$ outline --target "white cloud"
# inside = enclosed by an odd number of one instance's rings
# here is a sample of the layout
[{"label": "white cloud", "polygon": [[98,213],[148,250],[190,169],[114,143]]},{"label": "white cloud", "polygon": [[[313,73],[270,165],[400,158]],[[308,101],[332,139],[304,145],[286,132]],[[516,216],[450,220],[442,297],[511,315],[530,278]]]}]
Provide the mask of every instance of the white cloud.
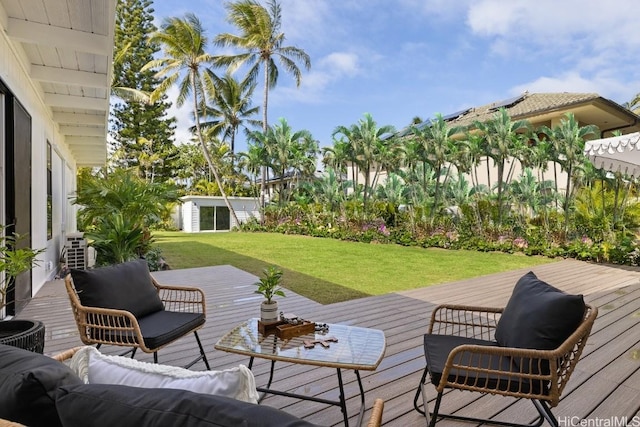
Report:
[{"label": "white cloud", "polygon": [[[339,31],[335,25],[329,25],[334,19],[331,13],[335,6],[330,4],[328,0],[314,0],[311,6],[308,1],[292,0],[281,1],[282,15],[282,26],[281,31],[285,34],[287,41],[284,45],[299,44],[310,45],[322,44],[332,31]],[[304,50],[304,46],[297,46],[303,48]]]},{"label": "white cloud", "polygon": [[518,95],[526,91],[533,92],[565,92],[588,93],[597,93],[605,97],[621,102],[627,101],[632,98],[633,90],[630,90],[629,85],[621,83],[620,81],[605,74],[599,74],[592,77],[585,76],[575,71],[571,71],[556,77],[544,76],[532,81],[514,87],[509,91],[514,95]]},{"label": "white cloud", "polygon": [[623,102],[631,98],[637,90],[640,77],[640,33],[637,29],[637,0],[611,0],[607,2],[576,0],[535,0],[478,0],[470,5],[467,14],[467,26],[473,34],[489,41],[491,54],[511,59],[520,63],[526,60],[537,66],[548,64],[546,73],[531,81],[517,85],[511,90],[515,94],[528,90],[532,92],[596,92],[603,96]]},{"label": "white cloud", "polygon": [[534,93],[537,92],[576,92],[581,93],[598,92],[598,82],[585,78],[575,71],[573,71],[557,77],[550,77],[546,76],[540,77],[533,81],[512,88],[511,92],[515,95],[520,94],[526,91]]},{"label": "white cloud", "polygon": [[[457,0],[453,1],[449,0],[399,0],[400,6],[404,8],[406,13],[414,16],[419,15],[427,17],[443,18],[448,19],[456,19],[468,8],[466,7],[475,0]],[[385,4],[389,0],[385,0]]]},{"label": "white cloud", "polygon": [[352,77],[356,75],[360,72],[359,59],[355,53],[339,52],[334,52],[321,59],[319,63],[320,69],[325,71],[330,74],[337,77],[342,76],[347,76]]},{"label": "white cloud", "polygon": [[480,0],[470,4],[467,16],[467,24],[473,33],[483,36],[501,38],[517,43],[527,42],[542,45],[550,44],[549,49],[555,45],[564,46],[571,42],[573,48],[578,49],[587,45],[598,49],[621,48],[625,46],[640,46],[640,32],[635,31],[637,3],[635,0],[611,0],[606,2],[577,0],[538,0],[534,2],[527,0]]},{"label": "white cloud", "polygon": [[357,54],[346,52],[332,52],[318,61],[317,66],[307,73],[303,73],[301,87],[296,87],[291,85],[289,80],[285,85],[280,86],[274,91],[273,102],[290,102],[294,100],[299,102],[315,104],[325,102],[331,86],[343,79],[348,79],[356,77],[362,73],[361,59]]},{"label": "white cloud", "polygon": [[178,89],[176,86],[172,86],[167,92],[168,99],[173,103],[167,111],[167,117],[176,117],[175,143],[179,145],[190,141],[192,137],[191,132],[188,130],[193,126],[192,113],[193,110],[187,102],[180,107],[176,105],[176,100],[178,96]]}]

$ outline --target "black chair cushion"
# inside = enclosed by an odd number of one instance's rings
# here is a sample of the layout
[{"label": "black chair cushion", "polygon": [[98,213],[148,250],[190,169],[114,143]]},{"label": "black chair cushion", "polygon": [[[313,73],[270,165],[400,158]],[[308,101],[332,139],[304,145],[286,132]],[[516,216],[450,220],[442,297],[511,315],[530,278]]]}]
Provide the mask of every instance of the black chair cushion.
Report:
[{"label": "black chair cushion", "polygon": [[129,311],[137,318],[162,310],[164,307],[155,287],[152,282],[147,262],[142,259],[90,270],[71,270],[71,275],[81,303],[86,306],[117,309]]},{"label": "black chair cushion", "polygon": [[579,326],[584,316],[585,306],[582,295],[570,295],[538,279],[533,272],[529,272],[518,281],[497,325],[495,336],[499,346],[546,350],[553,350],[562,344]]},{"label": "black chair cushion", "polygon": [[196,393],[185,390],[171,389],[149,389],[117,385],[90,384],[63,388],[61,394],[56,401],[63,427],[145,427],[170,426],[193,427],[313,427],[313,425],[284,412],[268,406],[252,404],[226,397]]},{"label": "black chair cushion", "polygon": [[[454,362],[463,366],[477,367],[483,369],[499,370],[505,374],[489,374],[485,372],[475,373],[469,370],[457,369],[451,369],[447,378],[448,382],[464,385],[480,387],[486,387],[503,391],[519,392],[528,393],[532,391],[536,393],[542,391],[546,393],[546,386],[539,381],[522,381],[518,378],[508,376],[509,372],[519,373],[520,371],[510,357],[490,356],[464,352],[457,356]],[[462,345],[475,345],[493,347],[498,347],[498,342],[448,335],[424,334],[424,349],[427,366],[433,384],[438,386],[441,380],[446,363],[450,353],[455,348]]]},{"label": "black chair cushion", "polygon": [[0,344],[0,418],[16,422],[33,427],[54,427],[61,426],[55,402],[61,386],[82,384],[81,379],[77,376],[65,365],[49,357],[15,347]]},{"label": "black chair cushion", "polygon": [[163,311],[159,311],[138,319],[138,321],[145,343],[148,348],[157,348],[169,343],[201,325],[205,323],[205,315],[201,313],[192,313]]}]

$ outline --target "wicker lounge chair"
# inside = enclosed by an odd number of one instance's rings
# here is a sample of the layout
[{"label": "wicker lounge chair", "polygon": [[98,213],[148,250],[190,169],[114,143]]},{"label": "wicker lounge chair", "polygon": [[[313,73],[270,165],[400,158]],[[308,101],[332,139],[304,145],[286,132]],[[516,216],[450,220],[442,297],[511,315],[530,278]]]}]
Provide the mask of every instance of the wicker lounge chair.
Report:
[{"label": "wicker lounge chair", "polygon": [[206,308],[203,291],[197,288],[167,286],[161,285],[150,275],[146,261],[139,260],[93,270],[73,270],[65,279],[65,284],[81,339],[84,344],[101,346],[102,344],[131,347],[131,357],[135,356],[135,351],[139,348],[146,353],[153,353],[154,362],[158,362],[157,351],[165,346],[190,333],[194,333],[199,349],[199,356],[185,367],[190,367],[201,359],[209,370],[210,366],[197,332],[204,325],[206,318]]},{"label": "wicker lounge chair", "polygon": [[[432,314],[428,333],[424,335],[425,356],[427,363],[414,398],[414,408],[426,417],[429,425],[433,427],[439,418],[503,425],[519,425],[495,420],[483,420],[464,416],[439,413],[444,391],[449,388],[532,400],[540,416],[532,425],[540,426],[545,420],[554,427],[559,423],[549,408],[557,406],[561,395],[580,357],[597,315],[597,308],[578,302],[583,296],[572,296],[560,293],[562,298],[571,297],[574,311],[580,309],[582,313],[578,312],[577,325],[566,325],[553,318],[555,314],[541,313],[537,318],[533,311],[548,308],[548,301],[535,302],[535,295],[521,295],[520,302],[513,296],[506,308],[495,308],[449,305],[442,305],[435,308]],[[544,349],[528,348],[522,345],[506,345],[498,343],[506,338],[496,332],[502,316],[503,328],[513,328],[511,340],[527,340],[526,331],[522,331],[521,336],[517,336],[520,325],[534,323],[539,318],[548,333],[548,326],[564,328],[567,336],[557,345],[540,345]],[[426,393],[426,380],[428,374],[437,393],[433,412],[429,414]],[[512,317],[515,308],[523,318],[519,320]],[[559,311],[556,315],[570,317],[566,311]],[[514,306],[523,303],[527,304],[524,308]],[[423,405],[418,404],[422,394]]]}]

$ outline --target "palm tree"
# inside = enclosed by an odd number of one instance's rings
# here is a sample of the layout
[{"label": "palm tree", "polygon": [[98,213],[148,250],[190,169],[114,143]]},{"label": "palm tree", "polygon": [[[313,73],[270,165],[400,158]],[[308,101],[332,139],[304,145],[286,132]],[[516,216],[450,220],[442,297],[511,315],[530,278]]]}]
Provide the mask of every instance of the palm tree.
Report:
[{"label": "palm tree", "polygon": [[[120,85],[115,78],[115,74],[112,74],[112,78],[110,86],[111,90],[110,95],[114,96],[129,102],[148,103],[150,100],[150,96],[148,92],[141,90]],[[128,52],[133,42],[129,42],[117,51],[113,59],[113,63],[114,67],[122,65],[129,52]]]},{"label": "palm tree", "polygon": [[343,181],[343,176],[347,174],[347,168],[349,164],[349,151],[351,147],[349,143],[342,140],[333,140],[333,147],[323,147],[322,150],[323,157],[322,158],[322,162],[325,168],[332,168],[336,173],[338,181]]},{"label": "palm tree", "polygon": [[291,153],[292,167],[297,173],[295,174],[296,184],[298,184],[299,180],[304,177],[309,178],[314,178],[317,167],[317,157],[320,151],[318,141],[313,138],[310,133],[305,137],[300,139],[298,144]]},{"label": "palm tree", "polygon": [[492,119],[486,122],[475,121],[473,126],[482,133],[487,145],[488,152],[488,156],[493,159],[497,169],[497,179],[498,221],[501,225],[503,210],[503,194],[505,187],[508,183],[505,179],[505,168],[507,160],[513,155],[513,147],[520,137],[518,132],[529,128],[529,123],[524,120],[513,122],[510,117],[506,109],[502,108],[495,114]]},{"label": "palm tree", "polygon": [[214,75],[215,90],[211,97],[213,102],[206,107],[204,111],[201,111],[200,116],[210,117],[212,119],[201,123],[202,129],[213,129],[215,135],[222,135],[223,141],[228,142],[232,155],[235,154],[235,139],[238,132],[241,128],[247,129],[247,125],[254,127],[260,127],[260,121],[252,118],[258,113],[259,107],[252,107],[252,96],[257,84],[244,81],[238,81],[231,74],[227,73],[224,77],[220,78]]},{"label": "palm tree", "polygon": [[[449,127],[441,114],[437,114],[435,120],[431,120],[429,126],[412,126],[411,130],[416,141],[419,146],[419,155],[421,155],[423,161],[431,165],[436,177],[434,197],[433,205],[431,211],[432,218],[437,210],[440,202],[440,187],[446,184],[456,148],[456,144],[451,137],[462,132],[462,127]],[[441,181],[442,173],[445,172],[445,178]]]},{"label": "palm tree", "polygon": [[[252,132],[253,138],[261,141],[265,148],[267,161],[268,166],[273,170],[274,176],[279,176],[279,202],[282,206],[288,199],[288,195],[284,185],[284,181],[288,172],[292,173],[295,175],[312,173],[315,169],[315,157],[318,151],[317,142],[313,140],[310,132],[306,130],[294,131],[283,117],[278,124],[268,129],[266,133],[258,132]],[[314,167],[310,167],[309,159]]]},{"label": "palm tree", "polygon": [[635,95],[633,99],[628,102],[623,103],[623,107],[631,111],[636,114],[640,114],[640,93],[639,93]]},{"label": "palm tree", "polygon": [[[428,181],[428,174],[432,173],[431,166],[426,161],[426,156],[424,153],[424,148],[418,138],[411,138],[406,141],[403,155],[403,165],[414,175],[413,180],[404,180],[410,182],[415,181],[421,185],[421,193],[427,195],[427,189],[430,184]],[[412,131],[410,127],[408,131]]]},{"label": "palm tree", "polygon": [[[269,0],[266,8],[254,0],[242,0],[227,4],[228,16],[228,21],[240,30],[240,35],[225,33],[219,35],[214,39],[217,46],[238,48],[243,52],[236,55],[220,56],[216,57],[216,63],[234,70],[245,65],[249,66],[246,80],[250,82],[256,82],[261,66],[263,70],[264,91],[263,96],[263,132],[267,133],[268,123],[268,102],[269,90],[276,86],[279,75],[279,71],[274,59],[277,58],[286,71],[293,75],[299,88],[301,81],[301,71],[296,62],[301,62],[308,71],[311,65],[309,56],[300,48],[289,46],[283,46],[285,39],[285,34],[280,31],[281,23],[281,7],[276,0]],[[261,187],[261,205],[264,205],[264,194],[267,168],[263,168]]]},{"label": "palm tree", "polygon": [[571,185],[572,181],[576,179],[575,172],[580,165],[584,163],[584,156],[583,151],[586,137],[597,134],[599,130],[595,125],[580,126],[573,113],[566,113],[565,117],[561,120],[560,124],[552,129],[546,128],[541,129],[550,139],[553,144],[555,151],[559,154],[558,160],[562,168],[567,174],[567,180],[563,204],[563,208],[565,215],[565,231],[568,231],[568,224],[569,212],[573,197]]},{"label": "palm tree", "polygon": [[196,133],[205,157],[227,207],[236,223],[239,224],[238,218],[226,195],[221,178],[206,144],[200,124],[198,111],[206,105],[206,94],[214,89],[214,75],[205,65],[213,63],[213,57],[204,51],[208,41],[204,30],[198,18],[193,14],[187,14],[184,20],[176,17],[165,19],[160,30],[151,35],[151,40],[158,43],[162,46],[166,57],[150,61],[142,70],[160,67],[155,77],[163,79],[152,94],[152,100],[158,100],[172,85],[177,84],[179,89],[178,97],[176,102],[178,106],[182,106],[191,94],[193,101],[193,111],[195,119]]},{"label": "palm tree", "polygon": [[363,198],[364,202],[364,211],[367,212],[367,201],[371,194],[371,173],[373,169],[380,162],[380,158],[379,154],[381,145],[387,144],[385,136],[395,132],[393,126],[387,125],[379,128],[370,113],[366,113],[363,118],[358,123],[349,127],[339,126],[333,131],[333,137],[340,136],[351,145],[352,160],[358,167],[359,171],[363,173],[365,181]]},{"label": "palm tree", "polygon": [[553,183],[550,181],[541,181],[536,177],[531,168],[525,168],[522,172],[519,178],[510,183],[510,193],[515,204],[523,221],[531,214],[537,215],[549,203],[550,199],[548,195],[553,189]]},{"label": "palm tree", "polygon": [[[470,174],[472,181],[472,187],[476,187],[479,183],[478,172],[478,167],[484,158],[488,162],[484,138],[477,134],[466,132],[465,156],[470,167]],[[490,174],[487,175],[487,184],[489,187],[491,183],[490,178]]]},{"label": "palm tree", "polygon": [[[254,179],[252,181],[254,188],[257,188],[257,180],[260,174],[262,168],[266,163],[266,150],[263,144],[259,141],[254,140],[253,142],[249,142],[246,152],[239,153],[240,163],[240,167],[247,171],[247,173]],[[249,133],[249,138],[251,138],[251,133]]]},{"label": "palm tree", "polygon": [[376,187],[381,173],[385,171],[389,174],[399,170],[404,157],[404,147],[399,143],[399,139],[394,136],[383,135],[377,142],[377,160],[375,163],[375,172],[371,184],[372,188]]}]

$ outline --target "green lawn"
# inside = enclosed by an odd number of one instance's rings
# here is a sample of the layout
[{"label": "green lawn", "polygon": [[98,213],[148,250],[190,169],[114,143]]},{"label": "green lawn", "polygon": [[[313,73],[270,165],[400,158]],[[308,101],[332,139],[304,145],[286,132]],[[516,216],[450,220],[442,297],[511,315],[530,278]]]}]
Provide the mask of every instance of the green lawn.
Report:
[{"label": "green lawn", "polygon": [[266,233],[204,233],[160,232],[153,234],[165,259],[173,269],[229,264],[258,276],[267,265],[276,265],[284,269],[283,286],[316,301],[324,304],[391,292],[405,290],[552,262],[548,258],[506,254],[405,247],[396,245],[355,243],[330,239]]}]

